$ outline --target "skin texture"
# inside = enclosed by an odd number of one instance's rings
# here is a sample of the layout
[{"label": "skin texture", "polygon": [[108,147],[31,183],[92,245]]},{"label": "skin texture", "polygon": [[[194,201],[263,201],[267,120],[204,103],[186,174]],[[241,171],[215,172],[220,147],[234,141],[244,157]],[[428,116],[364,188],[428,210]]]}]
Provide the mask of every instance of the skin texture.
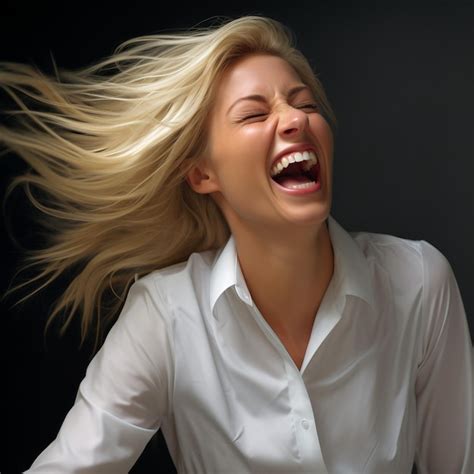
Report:
[{"label": "skin texture", "polygon": [[[316,108],[307,105],[316,103],[309,89],[300,91],[291,96],[286,95],[290,89],[303,83],[294,69],[284,60],[276,56],[265,54],[252,54],[239,59],[222,75],[215,91],[215,100],[208,119],[208,135],[207,150],[198,163],[187,175],[188,184],[198,193],[209,193],[221,209],[235,238],[239,261],[251,295],[260,312],[280,338],[297,365],[301,365],[315,316],[333,273],[334,257],[326,222],[331,207],[332,193],[333,136],[329,125]],[[290,146],[306,142],[316,146],[321,169],[321,191],[301,196],[291,196],[278,189],[270,176],[271,165],[278,153]],[[264,101],[248,100],[236,100],[251,94],[264,95]]]}]

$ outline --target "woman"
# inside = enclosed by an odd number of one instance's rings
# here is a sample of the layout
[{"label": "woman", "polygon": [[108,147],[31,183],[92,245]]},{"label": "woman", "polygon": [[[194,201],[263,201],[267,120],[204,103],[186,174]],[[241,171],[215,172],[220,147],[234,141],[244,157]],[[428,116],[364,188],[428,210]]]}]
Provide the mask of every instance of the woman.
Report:
[{"label": "woman", "polygon": [[[33,257],[49,281],[77,262],[83,267],[56,306],[52,319],[66,308],[81,313],[84,338],[93,328],[97,337],[124,303],[100,350],[92,360],[57,438],[42,452],[27,472],[128,472],[153,434],[161,428],[178,472],[206,473],[223,472],[409,473],[415,460],[419,472],[468,473],[474,472],[472,347],[461,297],[449,262],[431,243],[366,232],[348,233],[330,216],[335,119],[321,85],[284,26],[270,18],[247,16],[207,29],[130,39],[108,60],[73,74],[61,72],[66,83],[41,77],[32,70],[5,65],[0,77],[6,91],[25,84],[34,88],[35,96],[56,111],[32,117],[38,127],[23,132],[1,128],[1,141],[27,160],[37,173],[16,180],[47,191],[55,206],[33,201],[57,220],[50,247]],[[108,291],[118,293],[115,305],[106,316],[98,311]],[[109,76],[96,73],[113,63],[119,71]]]}]

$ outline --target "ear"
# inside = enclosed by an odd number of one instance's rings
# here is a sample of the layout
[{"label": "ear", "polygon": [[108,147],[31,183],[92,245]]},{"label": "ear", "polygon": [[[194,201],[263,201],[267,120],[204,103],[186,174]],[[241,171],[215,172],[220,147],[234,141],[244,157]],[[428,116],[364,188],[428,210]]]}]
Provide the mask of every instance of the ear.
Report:
[{"label": "ear", "polygon": [[206,165],[205,161],[201,159],[198,163],[191,168],[186,174],[186,180],[191,188],[197,193],[206,194],[214,192],[219,190],[216,177],[215,175],[208,165]]}]

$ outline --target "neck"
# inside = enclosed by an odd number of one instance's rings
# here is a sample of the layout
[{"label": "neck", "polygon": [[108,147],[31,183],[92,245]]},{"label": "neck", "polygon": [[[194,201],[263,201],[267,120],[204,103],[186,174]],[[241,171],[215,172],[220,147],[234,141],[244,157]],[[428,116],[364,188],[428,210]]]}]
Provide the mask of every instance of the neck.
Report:
[{"label": "neck", "polygon": [[295,334],[305,332],[311,329],[316,313],[333,273],[333,251],[326,220],[310,232],[306,229],[297,234],[293,228],[291,233],[285,236],[272,234],[255,238],[255,233],[248,233],[242,230],[234,236],[241,269],[254,302],[269,324],[283,332]]}]

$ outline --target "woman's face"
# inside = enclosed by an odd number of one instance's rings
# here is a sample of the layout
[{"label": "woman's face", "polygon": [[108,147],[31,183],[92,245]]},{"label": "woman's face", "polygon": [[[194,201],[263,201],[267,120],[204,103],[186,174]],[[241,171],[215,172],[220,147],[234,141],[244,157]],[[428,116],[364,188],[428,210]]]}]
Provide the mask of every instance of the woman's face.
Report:
[{"label": "woman's face", "polygon": [[[188,182],[195,191],[202,193],[210,193],[220,207],[233,233],[243,226],[247,228],[286,229],[290,226],[307,226],[324,221],[330,212],[332,193],[333,136],[327,122],[314,106],[315,100],[309,88],[305,87],[295,70],[284,59],[266,54],[254,54],[241,58],[224,72],[217,86],[215,101],[208,117],[208,134],[207,151],[198,165],[188,175]],[[276,160],[281,153],[288,154],[295,145],[304,149],[313,149],[319,162],[319,175],[320,189],[308,183],[306,189],[296,191],[277,184],[271,175]],[[279,182],[292,188],[312,179],[302,176],[296,179],[280,179]],[[283,174],[298,169],[298,164],[287,168]],[[245,98],[250,95],[260,95],[260,98]]]}]

